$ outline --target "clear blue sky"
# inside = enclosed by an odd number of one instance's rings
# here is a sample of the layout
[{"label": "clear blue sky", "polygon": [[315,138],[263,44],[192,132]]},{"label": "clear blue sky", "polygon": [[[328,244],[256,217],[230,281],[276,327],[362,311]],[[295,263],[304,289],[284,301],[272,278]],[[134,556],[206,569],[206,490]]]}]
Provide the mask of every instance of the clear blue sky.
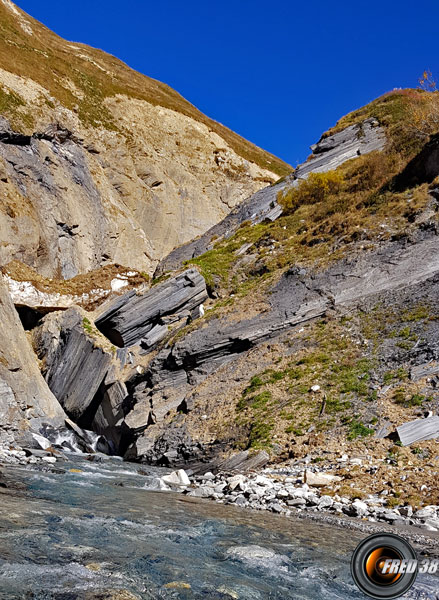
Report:
[{"label": "clear blue sky", "polygon": [[422,71],[429,67],[439,78],[439,60],[436,30],[439,19],[439,1],[373,0],[296,2],[292,0],[222,0],[218,1],[200,0],[74,0],[16,0],[16,4],[66,39],[89,44],[112,53],[139,71],[169,84],[209,116],[221,122],[250,140],[294,165],[309,154],[308,147],[341,116],[395,87],[415,87]]}]

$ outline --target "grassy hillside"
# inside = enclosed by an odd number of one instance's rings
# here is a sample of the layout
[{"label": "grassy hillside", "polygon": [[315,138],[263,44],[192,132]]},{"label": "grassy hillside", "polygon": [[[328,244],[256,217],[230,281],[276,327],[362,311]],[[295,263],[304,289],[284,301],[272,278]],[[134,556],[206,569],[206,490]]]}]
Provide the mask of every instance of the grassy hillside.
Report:
[{"label": "grassy hillside", "polygon": [[[323,174],[313,174],[297,187],[286,190],[278,195],[278,200],[284,207],[284,215],[275,221],[254,226],[245,222],[234,236],[216,244],[212,250],[187,262],[199,265],[210,286],[214,286],[221,295],[227,296],[232,293],[244,296],[253,285],[261,285],[261,277],[269,284],[293,263],[305,264],[314,268],[322,268],[352,251],[352,246],[362,241],[366,247],[400,234],[406,235],[416,227],[416,220],[431,200],[428,183],[396,190],[395,179],[423,146],[431,133],[436,132],[435,115],[439,113],[439,93],[427,93],[417,90],[402,90],[387,94],[364,107],[342,118],[325,136],[374,116],[386,130],[387,144],[383,152],[374,152],[346,162],[335,171]],[[246,259],[238,252],[246,244],[251,244],[245,253]]]},{"label": "grassy hillside", "polygon": [[[17,15],[6,6],[0,2],[0,67],[19,76],[30,78],[48,90],[55,100],[70,109],[75,110],[85,125],[94,126],[103,126],[109,129],[116,129],[117,125],[103,103],[105,98],[120,94],[145,100],[154,105],[159,105],[179,112],[205,124],[224,139],[242,157],[276,173],[281,176],[293,170],[286,163],[249,142],[222,125],[208,118],[174,90],[165,84],[138,73],[116,58],[102,51],[80,44],[71,44],[56,35],[47,28],[21,11],[33,32],[31,36],[23,30]],[[16,108],[25,101],[17,95],[11,96],[0,88],[0,112],[16,116]],[[32,115],[28,114],[23,121],[24,128],[32,125]]]},{"label": "grassy hillside", "polygon": [[[252,351],[227,374],[230,379],[245,381],[219,394],[213,407],[210,394],[192,419],[196,429],[196,420],[203,411],[212,413],[210,431],[221,439],[232,440],[238,448],[265,448],[282,459],[311,453],[317,461],[323,461],[325,452],[336,455],[342,443],[359,453],[371,452],[386,459],[404,455],[403,461],[431,455],[435,442],[424,442],[404,451],[392,441],[375,438],[375,432],[384,423],[396,424],[415,419],[438,406],[433,383],[410,380],[410,369],[434,354],[438,319],[434,283],[425,287],[409,288],[365,302],[361,309],[329,310],[325,316]],[[311,176],[297,186],[279,194],[278,201],[284,206],[284,215],[275,221],[252,225],[246,222],[230,239],[220,240],[208,253],[187,262],[199,266],[211,289],[219,298],[204,319],[204,323],[217,318],[238,321],[265,310],[269,303],[271,286],[292,266],[306,267],[310,273],[322,271],[339,259],[365,253],[394,241],[405,240],[408,244],[423,232],[437,230],[439,223],[436,194],[429,193],[438,186],[439,178],[401,186],[401,174],[411,159],[419,153],[432,134],[436,133],[435,115],[439,114],[437,93],[428,94],[415,90],[403,90],[388,94],[342,119],[330,133],[373,116],[385,127],[388,141],[383,152],[373,152],[346,162],[335,171]],[[311,389],[316,383],[321,390],[313,394]]]}]

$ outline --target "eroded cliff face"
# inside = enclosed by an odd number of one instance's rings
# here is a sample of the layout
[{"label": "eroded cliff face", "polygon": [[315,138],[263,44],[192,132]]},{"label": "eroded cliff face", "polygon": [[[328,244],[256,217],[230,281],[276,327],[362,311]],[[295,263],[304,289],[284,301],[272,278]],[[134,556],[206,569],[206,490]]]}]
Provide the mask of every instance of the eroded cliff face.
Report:
[{"label": "eroded cliff face", "polygon": [[4,199],[0,211],[0,264],[19,259],[45,276],[66,279],[115,262],[151,274],[158,261],[175,247],[203,233],[227,214],[231,208],[255,191],[271,183],[290,170],[288,166],[203,115],[167,86],[136,73],[113,57],[82,45],[65,42],[9,2],[0,3],[0,115],[0,193]]},{"label": "eroded cliff face", "polygon": [[34,353],[10,297],[6,286],[0,276],[0,338],[1,342],[0,353],[0,441],[11,442],[24,436],[32,425],[37,429],[41,419],[59,425],[63,423],[64,412],[58,401],[49,389],[40,372],[39,366]]}]

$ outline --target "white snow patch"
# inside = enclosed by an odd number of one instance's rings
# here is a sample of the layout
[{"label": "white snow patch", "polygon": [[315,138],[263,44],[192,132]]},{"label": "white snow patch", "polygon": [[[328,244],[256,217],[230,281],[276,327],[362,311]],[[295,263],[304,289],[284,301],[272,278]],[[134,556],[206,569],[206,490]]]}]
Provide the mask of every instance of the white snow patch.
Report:
[{"label": "white snow patch", "polygon": [[34,308],[68,308],[73,305],[85,303],[91,300],[96,300],[108,296],[111,291],[103,289],[93,289],[91,292],[80,295],[69,295],[57,293],[48,293],[40,291],[29,281],[17,281],[6,274],[4,277],[9,289],[10,294],[12,301],[15,305],[23,305]]},{"label": "white snow patch", "polygon": [[120,278],[122,277],[117,277],[111,281],[111,287],[112,291],[116,292],[125,287],[128,285],[128,281],[125,279]]}]

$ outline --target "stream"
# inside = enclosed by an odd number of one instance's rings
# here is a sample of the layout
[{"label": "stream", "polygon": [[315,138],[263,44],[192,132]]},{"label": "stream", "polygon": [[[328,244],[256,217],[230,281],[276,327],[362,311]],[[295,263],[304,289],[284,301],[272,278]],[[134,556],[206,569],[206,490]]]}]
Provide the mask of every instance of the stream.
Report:
[{"label": "stream", "polygon": [[[259,513],[157,490],[157,479],[165,470],[109,459],[96,463],[71,454],[69,461],[41,467],[9,467],[4,471],[8,488],[0,488],[0,600],[17,600],[150,599],[168,598],[226,600],[234,599],[249,600],[283,599],[306,600],[365,599],[351,580],[349,566],[351,555],[356,545],[365,535],[360,533],[267,513]],[[411,599],[439,599],[438,577],[419,575],[414,588],[404,597]]]}]

